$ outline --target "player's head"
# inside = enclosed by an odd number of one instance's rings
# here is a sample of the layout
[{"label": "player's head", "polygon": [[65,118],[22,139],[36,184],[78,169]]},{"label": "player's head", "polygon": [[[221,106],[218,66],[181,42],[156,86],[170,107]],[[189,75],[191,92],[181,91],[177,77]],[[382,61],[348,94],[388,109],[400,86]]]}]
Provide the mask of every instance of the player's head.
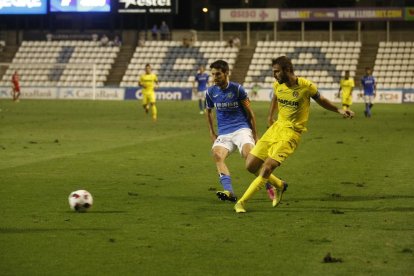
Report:
[{"label": "player's head", "polygon": [[289,76],[294,74],[293,64],[289,58],[285,56],[281,56],[275,59],[272,59],[272,69],[274,78],[281,84],[289,82]]},{"label": "player's head", "polygon": [[210,65],[211,73],[214,83],[218,86],[222,87],[227,85],[229,73],[229,66],[227,62],[223,60],[217,60]]},{"label": "player's head", "polygon": [[350,71],[348,70],[345,71],[345,77],[344,75],[345,79],[349,79],[350,75]]},{"label": "player's head", "polygon": [[205,71],[205,67],[203,65],[199,67],[199,69],[200,73],[204,73]]},{"label": "player's head", "polygon": [[148,74],[152,73],[151,72],[151,65],[150,64],[146,64],[145,67],[145,72]]},{"label": "player's head", "polygon": [[366,67],[365,70],[367,75],[371,75],[372,71],[373,70],[369,67]]}]

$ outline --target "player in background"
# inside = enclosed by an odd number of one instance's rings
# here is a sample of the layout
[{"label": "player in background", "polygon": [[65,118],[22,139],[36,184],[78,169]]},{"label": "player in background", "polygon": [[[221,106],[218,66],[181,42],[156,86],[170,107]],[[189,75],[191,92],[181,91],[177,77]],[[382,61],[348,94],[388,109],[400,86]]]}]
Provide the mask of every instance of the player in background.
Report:
[{"label": "player in background", "polygon": [[365,68],[366,72],[366,75],[361,78],[361,85],[363,90],[363,94],[365,105],[365,112],[364,110],[365,117],[371,117],[371,110],[373,106],[373,101],[376,95],[376,84],[375,79],[372,75],[372,70],[369,66]]},{"label": "player in background", "polygon": [[[232,181],[229,170],[225,163],[225,160],[231,152],[237,148],[244,159],[253,147],[257,138],[256,123],[254,114],[250,106],[250,102],[244,89],[240,84],[229,81],[229,66],[227,62],[222,60],[217,60],[210,65],[214,85],[208,88],[206,95],[206,108],[208,125],[211,138],[213,142],[212,151],[213,156],[219,175],[219,180],[224,190],[216,193],[219,199],[235,202],[237,199],[234,193],[232,185]],[[218,136],[213,125],[213,111],[214,107],[216,111],[216,115],[218,131]],[[272,185],[267,185],[269,196],[273,201],[274,189]],[[283,183],[279,178],[274,180]]]},{"label": "player in background", "polygon": [[[312,98],[321,106],[326,109],[340,114],[344,117],[353,117],[354,113],[350,110],[345,110],[338,108],[325,98],[319,93],[315,84],[304,78],[295,76],[293,66],[291,60],[285,56],[282,56],[272,60],[272,65],[273,75],[276,80],[273,85],[274,94],[271,103],[268,116],[268,122],[270,126],[266,132],[257,143],[248,156],[246,160],[246,168],[251,172],[261,171],[247,189],[244,194],[235,205],[234,208],[237,213],[242,213],[246,212],[245,206],[247,201],[259,190],[265,185],[274,170],[281,165],[286,158],[293,153],[299,142],[302,133],[306,131],[306,122],[307,124],[310,108],[310,99]],[[277,187],[276,194],[277,201],[275,207],[279,204],[283,193],[288,186],[284,183],[283,187]],[[278,112],[278,117],[275,123],[273,119],[276,109]]]},{"label": "player in background", "polygon": [[139,84],[142,88],[143,86],[142,93],[142,104],[146,114],[148,114],[149,110],[150,108],[151,110],[153,122],[157,120],[157,109],[155,103],[156,101],[155,90],[158,86],[158,79],[156,74],[152,73],[151,65],[150,64],[146,64],[145,69],[145,73],[140,76],[139,80]]},{"label": "player in background", "polygon": [[[204,114],[204,111],[206,107],[205,100],[205,95],[208,87],[209,77],[209,76],[206,72],[205,74],[205,70],[204,66],[200,66],[199,68],[199,72],[196,74],[195,79],[193,83],[193,91],[196,91],[198,99],[200,114]],[[197,82],[197,91],[195,88]]]},{"label": "player in background", "polygon": [[12,95],[13,101],[18,102],[19,102],[19,98],[21,94],[20,90],[19,77],[18,73],[16,70],[12,76],[11,80],[12,88]]},{"label": "player in background", "polygon": [[354,86],[355,86],[354,81],[350,76],[350,72],[347,70],[343,79],[340,80],[340,87],[338,93],[338,97],[342,97],[342,107],[344,110],[348,110],[352,104],[352,94]]}]

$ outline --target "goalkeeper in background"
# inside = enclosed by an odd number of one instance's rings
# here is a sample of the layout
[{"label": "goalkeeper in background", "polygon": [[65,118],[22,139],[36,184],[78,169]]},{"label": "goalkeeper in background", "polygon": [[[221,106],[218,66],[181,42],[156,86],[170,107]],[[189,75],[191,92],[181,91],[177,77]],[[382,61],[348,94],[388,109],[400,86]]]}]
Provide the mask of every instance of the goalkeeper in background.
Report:
[{"label": "goalkeeper in background", "polygon": [[158,86],[158,78],[156,74],[152,73],[151,65],[150,64],[146,64],[145,69],[145,73],[140,76],[139,81],[139,86],[143,87],[142,92],[142,104],[146,114],[148,114],[151,108],[152,118],[154,122],[157,120],[157,109],[155,103],[156,101],[155,90]]}]

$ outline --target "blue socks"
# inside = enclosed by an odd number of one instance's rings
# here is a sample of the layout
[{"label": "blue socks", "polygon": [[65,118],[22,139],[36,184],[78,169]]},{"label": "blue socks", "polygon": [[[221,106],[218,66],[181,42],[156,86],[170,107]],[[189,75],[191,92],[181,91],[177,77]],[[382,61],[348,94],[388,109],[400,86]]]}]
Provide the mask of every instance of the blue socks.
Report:
[{"label": "blue socks", "polygon": [[228,175],[221,174],[219,175],[220,177],[220,182],[224,189],[224,190],[231,191],[229,192],[233,193],[232,183],[231,181],[231,177]]}]

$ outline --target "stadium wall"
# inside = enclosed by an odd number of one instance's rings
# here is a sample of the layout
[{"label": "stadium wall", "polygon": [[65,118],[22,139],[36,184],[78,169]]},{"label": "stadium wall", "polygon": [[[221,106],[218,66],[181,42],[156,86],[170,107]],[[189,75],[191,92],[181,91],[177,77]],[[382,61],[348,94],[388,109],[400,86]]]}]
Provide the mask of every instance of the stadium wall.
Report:
[{"label": "stadium wall", "polygon": [[[22,92],[21,99],[66,100],[142,100],[141,88],[136,87],[120,88],[96,88],[95,94],[93,88],[68,88],[46,87],[23,87]],[[379,93],[374,101],[377,103],[397,104],[406,103],[414,103],[414,89],[384,89],[376,91]],[[192,89],[188,88],[165,87],[157,89],[156,94],[157,100],[168,100],[172,101],[191,100],[196,100],[192,93]],[[272,94],[272,89],[261,89],[256,96],[251,96],[252,101],[270,101]],[[333,102],[340,102],[340,99],[336,97],[337,89],[319,89],[321,94]],[[11,87],[0,87],[0,100],[11,99]],[[363,99],[357,93],[353,93],[353,99],[354,103],[362,103]],[[251,91],[247,90],[248,94]]]},{"label": "stadium wall", "polygon": [[[47,31],[15,31],[10,30],[6,31],[2,31],[2,40],[5,40],[7,45],[20,45],[23,40],[28,37],[32,40],[46,40]],[[172,30],[172,40],[182,41],[183,37],[191,38],[194,34],[199,41],[216,41],[220,40],[220,35],[218,31],[197,31],[187,29],[183,30]],[[386,35],[386,29],[382,30],[361,30],[361,39],[363,43],[376,43],[387,40]],[[334,28],[332,35],[334,41],[358,41],[358,36],[357,30],[335,30]],[[133,30],[115,30],[113,34],[122,34],[122,40],[125,45],[130,45],[134,46],[138,43],[139,31]],[[390,41],[414,41],[414,31],[410,30],[390,30]],[[253,46],[259,41],[270,40],[275,40],[272,29],[266,30],[252,31],[250,39]],[[308,31],[305,31],[305,41],[327,41],[329,37],[329,30]],[[301,31],[278,31],[276,40],[281,41],[301,41]],[[89,30],[86,32],[82,32],[62,30],[58,30],[53,32],[60,35],[65,34],[82,34],[86,37],[90,37],[95,33],[100,35],[105,34],[111,35],[111,32],[107,30]],[[232,36],[239,36],[243,44],[246,40],[246,30],[238,31],[224,31],[224,40],[228,39]],[[151,35],[148,29],[147,38],[149,39]]]}]

